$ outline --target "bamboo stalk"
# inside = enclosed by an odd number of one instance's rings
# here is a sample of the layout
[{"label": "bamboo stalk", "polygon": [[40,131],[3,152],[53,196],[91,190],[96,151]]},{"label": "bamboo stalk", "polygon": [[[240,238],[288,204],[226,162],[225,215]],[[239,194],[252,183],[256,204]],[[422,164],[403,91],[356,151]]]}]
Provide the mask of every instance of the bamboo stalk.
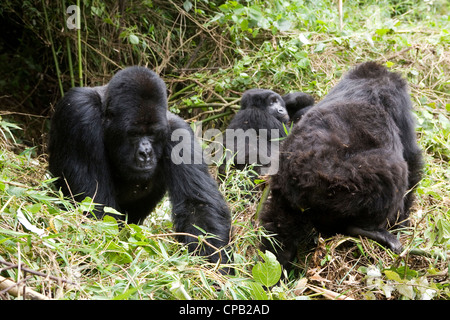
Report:
[{"label": "bamboo stalk", "polygon": [[59,86],[61,94],[61,96],[64,96],[64,92],[61,79],[61,74],[54,45],[54,44],[51,33],[50,26],[47,13],[46,6],[44,0],[42,0],[43,9],[45,18],[48,36],[49,41],[50,41],[52,53],[55,65],[57,76]]},{"label": "bamboo stalk", "polygon": [[[70,76],[71,83],[71,87],[75,87],[75,78],[74,74],[72,58],[70,41],[69,37],[66,37],[66,47],[68,60]],[[66,5],[64,0],[63,1],[63,15],[65,18],[65,14],[64,16]],[[69,32],[67,27],[67,23],[64,23],[65,27],[65,31],[66,33]]]},{"label": "bamboo stalk", "polygon": [[3,292],[7,292],[12,295],[18,298],[21,294],[21,292],[25,292],[24,298],[26,299],[37,300],[48,300],[50,299],[46,296],[41,294],[33,290],[28,288],[24,288],[23,285],[21,285],[5,278],[1,276],[0,277],[0,291]]},{"label": "bamboo stalk", "polygon": [[81,15],[80,13],[81,9],[80,4],[80,0],[77,0],[77,5],[79,9],[78,11],[77,9],[77,33],[78,53],[78,62],[79,82],[79,86],[83,88],[83,79],[82,60],[81,40]]}]

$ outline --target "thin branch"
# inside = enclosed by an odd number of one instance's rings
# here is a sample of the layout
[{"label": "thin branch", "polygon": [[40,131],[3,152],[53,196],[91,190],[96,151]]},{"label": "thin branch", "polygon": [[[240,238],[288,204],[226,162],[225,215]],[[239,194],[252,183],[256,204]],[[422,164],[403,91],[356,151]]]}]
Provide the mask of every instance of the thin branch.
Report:
[{"label": "thin branch", "polygon": [[318,293],[322,294],[325,297],[332,300],[354,300],[354,299],[345,295],[326,289],[310,284],[307,284],[306,287],[315,292]]},{"label": "thin branch", "polygon": [[[59,282],[63,282],[68,284],[77,285],[76,283],[63,279],[62,278],[50,275],[40,272],[30,269],[24,266],[24,264],[21,264],[20,267],[21,270],[31,274],[50,279]],[[19,265],[15,264],[2,260],[0,260],[0,264],[2,264],[8,266],[8,268],[19,268]],[[4,269],[0,269],[1,272]]]}]

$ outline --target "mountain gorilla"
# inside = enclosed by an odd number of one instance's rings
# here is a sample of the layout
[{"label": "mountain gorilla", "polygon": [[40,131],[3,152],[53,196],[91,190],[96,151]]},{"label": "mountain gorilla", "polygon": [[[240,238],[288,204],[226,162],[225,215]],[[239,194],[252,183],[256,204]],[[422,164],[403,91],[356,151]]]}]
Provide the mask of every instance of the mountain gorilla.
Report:
[{"label": "mountain gorilla", "polygon": [[[234,156],[232,160],[235,168],[242,170],[246,165],[255,164],[259,165],[252,169],[259,174],[272,166],[272,159],[277,152],[271,148],[273,143],[278,143],[278,138],[286,136],[285,127],[290,119],[286,109],[285,103],[280,95],[270,90],[262,89],[251,89],[244,92],[241,101],[241,106],[239,111],[232,120],[226,129],[224,146],[227,150],[227,160]],[[225,164],[223,164],[219,170],[223,172]]]},{"label": "mountain gorilla", "polygon": [[[282,146],[280,152],[280,170],[270,179],[271,194],[260,217],[260,224],[282,244],[277,254],[279,261],[286,266],[293,260],[299,244],[306,241],[313,228],[324,234],[342,233],[352,236],[364,236],[377,241],[398,253],[402,250],[401,242],[386,229],[397,224],[406,225],[413,199],[413,190],[421,178],[422,164],[422,155],[416,141],[411,102],[406,83],[399,74],[390,72],[384,67],[372,62],[367,62],[354,68],[335,86],[323,100],[311,108],[294,127]],[[263,249],[272,250],[272,244],[264,238]]]},{"label": "mountain gorilla", "polygon": [[[178,154],[172,151],[174,147],[182,147],[181,151],[194,155],[203,151],[194,139],[193,132],[185,121],[168,111],[165,83],[155,73],[143,67],[129,67],[117,73],[106,86],[99,87],[71,89],[57,105],[51,124],[49,147],[49,169],[54,176],[62,178],[56,182],[66,196],[74,195],[75,200],[80,201],[89,195],[97,204],[95,214],[98,218],[103,216],[103,206],[109,206],[126,215],[129,223],[142,223],[168,190],[172,208],[172,217],[176,231],[196,235],[202,234],[202,230],[215,237],[206,240],[218,249],[224,247],[229,242],[230,220],[230,212],[204,162],[198,163],[180,163]],[[198,244],[192,236],[178,236],[179,241],[188,244],[189,251],[194,251]],[[210,255],[211,261],[217,261],[220,255],[208,246],[204,245],[200,251],[201,255]],[[188,138],[178,142],[170,138],[176,129],[183,131]],[[226,261],[226,254],[221,253],[223,263]]]},{"label": "mountain gorilla", "polygon": [[312,108],[315,102],[312,96],[302,92],[293,92],[281,96],[285,103],[287,111],[289,115],[290,121],[294,123],[298,122],[304,114]]}]

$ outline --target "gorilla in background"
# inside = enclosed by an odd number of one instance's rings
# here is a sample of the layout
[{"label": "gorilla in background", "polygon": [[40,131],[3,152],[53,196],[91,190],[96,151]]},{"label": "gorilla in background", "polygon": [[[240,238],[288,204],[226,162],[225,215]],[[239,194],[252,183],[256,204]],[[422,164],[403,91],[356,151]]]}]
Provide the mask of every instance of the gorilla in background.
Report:
[{"label": "gorilla in background", "polygon": [[[234,156],[232,160],[235,168],[241,170],[248,165],[259,164],[252,169],[257,173],[261,174],[262,169],[272,166],[271,158],[278,155],[272,154],[271,143],[280,138],[286,136],[286,128],[289,121],[289,116],[284,101],[280,95],[270,90],[262,89],[251,89],[244,92],[241,101],[241,106],[239,111],[232,120],[226,129],[224,146],[227,150],[227,160]],[[219,168],[220,172],[224,172],[225,163]],[[272,137],[272,129],[276,130],[277,136]]]},{"label": "gorilla in background", "polygon": [[[400,241],[386,229],[398,224],[406,225],[413,199],[413,190],[422,177],[422,154],[417,144],[411,103],[406,83],[400,76],[373,62],[368,62],[355,67],[335,86],[323,100],[311,108],[295,126],[283,143],[280,153],[280,170],[270,180],[271,194],[260,217],[260,224],[281,243],[281,249],[276,248],[278,260],[287,268],[295,256],[298,246],[307,240],[313,228],[322,233],[330,235],[340,233],[352,236],[365,236],[385,245],[397,253],[403,250]],[[268,239],[263,239],[262,250],[275,250]]]},{"label": "gorilla in background", "polygon": [[298,122],[304,114],[312,108],[315,102],[313,97],[311,95],[301,92],[294,92],[286,94],[281,98],[284,100],[289,117],[291,122],[294,123]]},{"label": "gorilla in background", "polygon": [[[57,187],[61,188],[65,196],[74,195],[75,201],[80,201],[89,195],[97,204],[94,215],[101,218],[104,214],[102,206],[109,206],[126,215],[129,223],[142,223],[168,190],[172,206],[172,217],[175,231],[199,235],[203,233],[199,229],[216,236],[207,240],[211,244],[220,249],[229,243],[230,214],[227,206],[204,162],[198,163],[179,163],[178,159],[180,155],[171,151],[176,147],[193,155],[203,151],[196,141],[189,125],[182,119],[168,111],[166,87],[163,81],[153,72],[143,67],[129,67],[117,73],[106,86],[99,87],[71,89],[56,106],[56,110],[51,123],[49,147],[49,170],[56,177],[61,177],[57,182]],[[178,240],[186,244],[191,252],[197,249],[198,244],[195,238],[179,235]],[[210,256],[210,260],[216,263],[220,254],[208,246],[203,245],[200,254]],[[172,133],[177,129],[183,131],[187,137],[180,142],[171,140]],[[226,254],[222,253],[222,263],[227,261]]]}]

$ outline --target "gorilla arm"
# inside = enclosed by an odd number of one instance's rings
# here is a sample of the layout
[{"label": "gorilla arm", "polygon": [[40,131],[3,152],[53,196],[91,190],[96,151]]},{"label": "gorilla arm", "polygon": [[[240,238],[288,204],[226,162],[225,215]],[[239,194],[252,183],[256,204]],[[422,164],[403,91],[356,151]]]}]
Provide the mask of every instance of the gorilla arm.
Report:
[{"label": "gorilla arm", "polygon": [[[177,116],[168,112],[170,135],[164,155],[164,161],[166,175],[165,179],[173,209],[173,219],[175,230],[199,236],[205,234],[209,236],[206,241],[218,249],[228,245],[231,221],[229,209],[219,191],[215,181],[209,173],[208,168],[203,160],[201,147],[197,142],[191,129],[187,123]],[[215,253],[216,249],[201,243],[200,255],[212,255],[209,260],[216,262],[219,258],[219,254]],[[194,251],[199,245],[194,237],[180,235],[179,240],[189,245],[189,251]],[[226,254],[222,251],[222,262],[228,261]],[[181,141],[174,137],[181,133]],[[185,160],[180,162],[180,154]]]},{"label": "gorilla arm", "polygon": [[[58,104],[52,122],[49,145],[49,170],[56,177],[61,177],[57,182],[57,187],[61,187],[65,195],[72,194],[77,201],[81,201],[86,197],[92,197],[95,203],[100,203],[118,209],[114,196],[113,184],[104,148],[102,125],[102,98],[105,87],[96,87],[94,88],[74,88],[69,91]],[[103,214],[103,210],[97,206],[96,210],[101,210],[100,218]]]}]

